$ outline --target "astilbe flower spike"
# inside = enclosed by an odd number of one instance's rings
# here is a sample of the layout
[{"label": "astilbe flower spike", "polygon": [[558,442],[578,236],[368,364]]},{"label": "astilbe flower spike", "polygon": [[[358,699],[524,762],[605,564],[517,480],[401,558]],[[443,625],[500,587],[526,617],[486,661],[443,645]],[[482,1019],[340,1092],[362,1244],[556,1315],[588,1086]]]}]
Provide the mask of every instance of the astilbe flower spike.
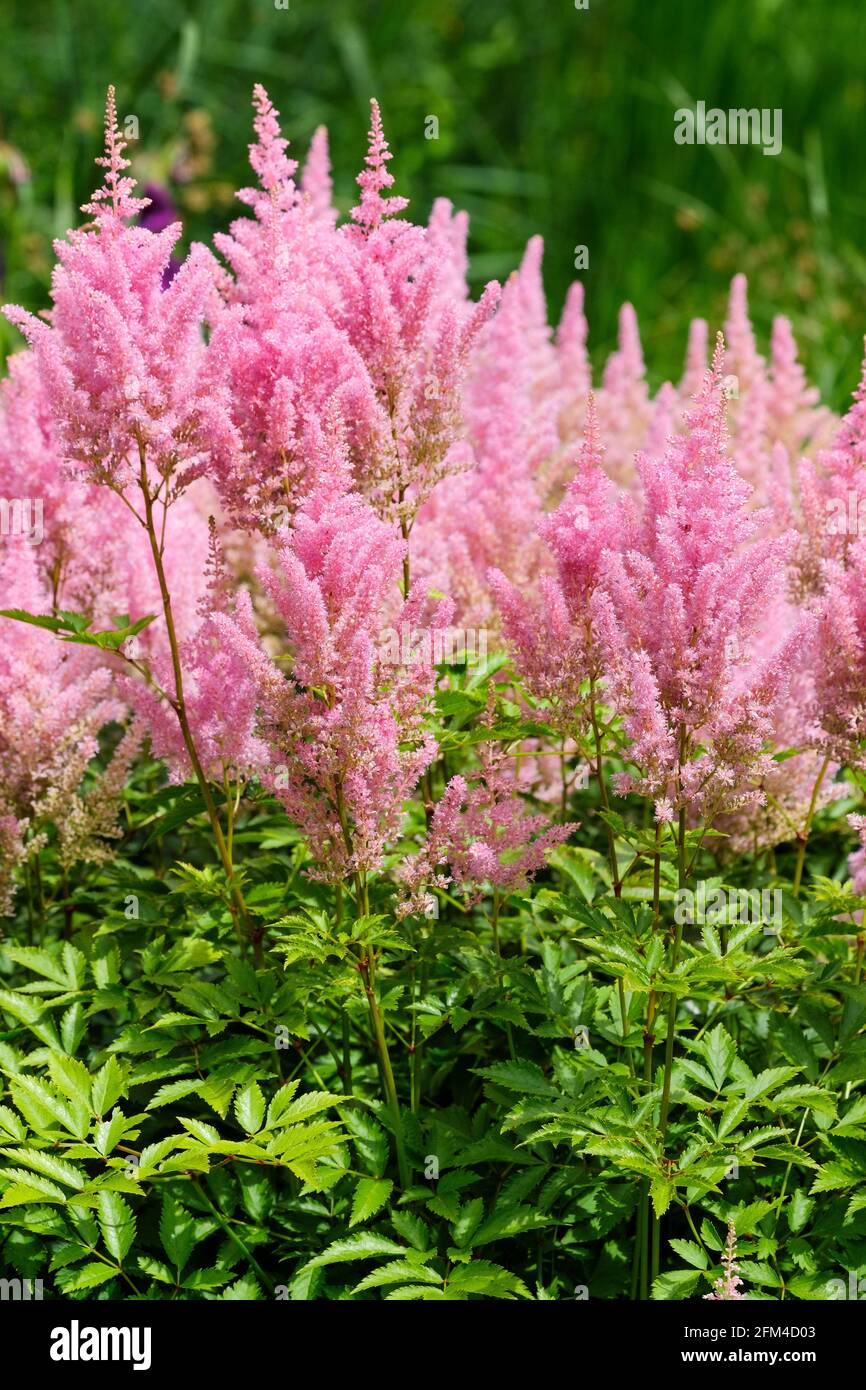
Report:
[{"label": "astilbe flower spike", "polygon": [[[365,875],[380,867],[385,846],[397,835],[405,802],[437,752],[427,719],[435,678],[435,642],[420,640],[450,621],[450,605],[441,601],[433,611],[419,593],[394,604],[406,545],[396,528],[381,520],[358,496],[308,498],[293,526],[275,540],[277,569],[264,568],[259,577],[285,629],[290,668],[285,675],[251,634],[225,625],[224,636],[246,662],[257,689],[260,737],[268,744],[269,758],[260,775],[304,832],[313,860],[312,875],[336,885],[348,875]],[[395,661],[390,635],[406,630],[415,635],[409,661]]]},{"label": "astilbe flower spike", "polygon": [[106,155],[98,161],[109,170],[103,185],[84,208],[95,216],[95,225],[71,232],[68,241],[55,243],[58,260],[52,283],[53,308],[47,324],[13,305],[5,308],[6,317],[19,326],[32,345],[66,459],[86,478],[127,494],[149,476],[152,490],[160,485],[175,496],[207,465],[201,415],[216,408],[212,396],[206,398],[201,387],[205,350],[201,329],[213,291],[215,262],[204,246],[195,246],[166,291],[162,290],[162,276],[181,230],[177,223],[158,233],[125,223],[145,202],[131,197],[132,180],[121,176],[124,143],[117,127],[111,88],[106,112]]},{"label": "astilbe flower spike", "polygon": [[314,217],[330,226],[336,222],[338,214],[333,205],[333,185],[328,146],[328,133],[326,127],[320,126],[315,131],[311,141],[302,173],[300,186],[303,193],[309,200]]},{"label": "astilbe flower spike", "polygon": [[[49,631],[21,623],[7,624],[0,648],[0,912],[11,912],[14,867],[37,854],[47,841],[50,824],[56,828],[58,862],[67,870],[80,861],[100,862],[109,856],[110,840],[117,835],[117,812],[125,780],[144,731],[133,723],[120,741],[106,770],[84,787],[86,775],[99,749],[99,734],[107,724],[123,722],[127,712],[112,690],[112,675],[106,668],[94,668],[89,650],[58,643]],[[38,573],[33,547],[19,541],[0,552],[0,600],[6,606],[42,614],[50,609],[50,598]]]},{"label": "astilbe flower spike", "polygon": [[789,664],[786,648],[761,660],[749,650],[764,605],[784,584],[784,564],[792,539],[768,534],[769,522],[747,508],[748,486],[737,474],[725,450],[723,355],[720,337],[712,369],[687,421],[686,434],[674,438],[662,460],[637,460],[645,494],[633,543],[621,551],[606,551],[603,579],[590,598],[590,610],[603,652],[609,701],[622,714],[637,774],[619,774],[614,783],[620,792],[635,790],[655,800],[659,819],[687,810],[710,817],[761,795],[741,788],[770,765],[763,747]]},{"label": "astilbe flower spike", "polygon": [[652,414],[646,379],[646,370],[636,313],[632,305],[627,303],[620,308],[618,346],[605,365],[601,388],[597,394],[597,404],[601,433],[607,444],[607,466],[611,476],[623,482],[631,468],[635,451],[642,445]]},{"label": "astilbe flower spike", "polygon": [[499,287],[490,283],[477,304],[470,306],[446,292],[454,277],[454,253],[449,241],[398,216],[408,204],[402,197],[381,195],[394,181],[386,165],[391,156],[383,134],[378,104],[373,101],[366,167],[358,177],[362,198],[351,214],[353,221],[336,232],[334,270],[341,290],[335,319],[361,357],[378,402],[384,425],[377,448],[359,453],[355,461],[355,483],[383,518],[396,521],[407,538],[419,508],[442,479],[466,468],[471,459],[462,440],[461,403],[469,355],[482,328],[497,306]]},{"label": "astilbe flower spike", "polygon": [[[159,611],[161,599],[146,533],[121,498],[102,487],[74,476],[65,463],[57,429],[35,354],[29,349],[10,358],[8,377],[0,385],[0,497],[39,499],[41,539],[33,548],[38,571],[49,597],[50,612],[71,611],[86,615],[96,627],[110,626],[115,615],[128,614],[133,621]],[[178,499],[168,515],[165,532],[165,567],[172,598],[174,621],[181,638],[188,635],[194,625],[206,553],[207,536],[194,495],[200,486],[196,484],[191,494]],[[169,652],[164,626],[153,623],[137,639],[143,652]]]},{"label": "astilbe flower spike", "polygon": [[[225,633],[237,630],[251,643],[258,640],[250,593],[242,587],[233,592],[212,519],[206,590],[198,604],[198,626],[180,645],[186,712],[201,765],[208,779],[222,785],[230,779],[245,780],[256,774],[267,758],[267,748],[254,734],[257,690],[247,666]],[[173,665],[168,653],[155,656],[149,666],[152,684],[129,681],[126,695],[150,731],[152,753],[167,763],[172,781],[179,782],[196,775],[173,708],[177,698]]]},{"label": "astilbe flower spike", "polygon": [[785,315],[776,315],[772,326],[767,425],[771,442],[783,444],[789,456],[795,459],[818,439],[825,436],[832,417],[829,411],[819,406],[819,389],[808,384],[804,368],[800,362],[790,320]]},{"label": "astilbe flower spike", "polygon": [[498,312],[479,337],[463,400],[467,442],[474,465],[467,471],[440,484],[421,513],[413,546],[413,562],[427,581],[453,596],[459,621],[468,627],[483,627],[494,620],[496,610],[487,579],[492,566],[502,570],[519,588],[533,584],[547,561],[535,529],[543,508],[536,475],[542,464],[558,448],[557,395],[540,391],[536,371],[540,357],[536,322],[536,351],[534,359],[523,350],[537,296],[522,282],[536,278],[539,247],[533,246],[505,287]]},{"label": "astilbe flower spike", "polygon": [[[405,896],[399,910],[402,915],[425,910],[431,888],[443,888],[453,881],[470,891],[470,901],[478,900],[487,884],[499,898],[522,889],[547,861],[547,855],[578,829],[576,822],[551,826],[547,813],[530,814],[520,793],[507,751],[491,740],[478,744],[478,770],[466,776],[458,775],[449,780],[439,801],[432,808],[427,833],[418,855],[404,863],[399,875]],[[485,723],[493,724],[493,710],[489,704]]]},{"label": "astilbe flower spike", "polygon": [[587,717],[586,687],[592,688],[602,675],[601,653],[593,629],[589,601],[601,577],[603,556],[621,544],[627,523],[627,514],[610,500],[611,484],[603,468],[594,402],[591,396],[586,415],[586,434],[578,455],[576,471],[559,508],[539,521],[538,532],[553,554],[557,574],[541,576],[538,585],[539,602],[534,603],[498,569],[492,569],[488,577],[501,609],[504,634],[512,647],[520,673],[534,697],[550,703],[549,719],[562,733],[580,733]]},{"label": "astilbe flower spike", "polygon": [[866,589],[863,578],[866,561],[866,537],[860,537],[850,547],[847,568],[837,561],[828,561],[824,568],[824,592],[814,605],[809,615],[812,644],[812,667],[815,691],[812,726],[816,743],[828,757],[859,767],[866,765]]},{"label": "astilbe flower spike", "polygon": [[165,556],[168,510],[209,464],[208,437],[224,412],[224,393],[207,368],[208,350],[201,330],[215,304],[216,262],[204,246],[195,246],[166,290],[162,288],[163,274],[181,230],[176,224],[158,233],[125,223],[143,204],[131,196],[132,182],[121,173],[126,166],[112,87],[106,108],[106,152],[99,162],[108,171],[103,185],[84,208],[93,214],[96,225],[71,232],[68,243],[56,243],[58,262],[52,284],[53,307],[48,324],[12,307],[5,311],[29,339],[43,379],[63,455],[87,481],[107,486],[120,497],[145,530],[158,585],[173,671],[173,706],[190,761],[198,781],[230,890],[237,922],[246,917],[213,796],[197,753],[186,710],[178,636],[168,584]]},{"label": "astilbe flower spike", "polygon": [[723,1275],[715,1281],[713,1291],[703,1296],[705,1300],[729,1301],[734,1300],[743,1300],[748,1297],[739,1291],[743,1283],[739,1275],[739,1266],[736,1262],[737,1251],[736,1246],[737,1241],[735,1224],[728,1220],[726,1243],[722,1258]]},{"label": "astilbe flower spike", "polygon": [[365,167],[357,177],[357,183],[361,190],[361,201],[352,209],[351,216],[367,232],[374,232],[384,219],[395,215],[408,207],[408,199],[398,195],[383,197],[383,191],[393,186],[394,178],[386,166],[393,157],[384,134],[378,101],[374,97],[370,103],[371,121]]}]

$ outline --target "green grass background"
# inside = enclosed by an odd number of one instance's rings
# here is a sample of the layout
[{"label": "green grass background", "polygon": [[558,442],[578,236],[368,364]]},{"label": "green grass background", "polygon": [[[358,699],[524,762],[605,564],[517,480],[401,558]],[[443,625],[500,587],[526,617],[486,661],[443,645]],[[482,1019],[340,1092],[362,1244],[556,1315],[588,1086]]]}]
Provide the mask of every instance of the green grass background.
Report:
[{"label": "green grass background", "polygon": [[[268,87],[298,154],[319,122],[330,126],[339,205],[349,208],[364,147],[368,98],[378,95],[395,157],[393,171],[419,219],[443,193],[470,211],[474,279],[506,276],[516,265],[527,237],[541,231],[546,241],[545,274],[551,311],[558,314],[580,244],[590,248],[585,280],[594,354],[599,358],[613,343],[618,305],[630,298],[638,309],[653,384],[679,372],[686,324],[698,312],[720,322],[729,278],[739,269],[749,275],[754,318],[764,345],[774,311],[791,315],[810,371],[829,400],[841,406],[857,380],[866,316],[865,8],[855,0],[590,0],[586,11],[565,0],[294,0],[283,10],[271,0],[3,0],[0,4],[0,246],[4,297],[37,309],[46,304],[52,237],[64,233],[92,186],[105,86],[116,83],[120,113],[140,119],[137,165],[143,173],[165,178],[185,141],[194,154],[190,180],[176,190],[188,238],[206,237],[233,213],[232,188],[248,181],[249,97],[256,79]],[[673,141],[674,108],[701,99],[711,105],[782,108],[784,152],[772,159],[754,147],[678,147]],[[438,117],[439,139],[425,139],[425,118]],[[0,347],[8,351],[18,339],[5,327]]]}]

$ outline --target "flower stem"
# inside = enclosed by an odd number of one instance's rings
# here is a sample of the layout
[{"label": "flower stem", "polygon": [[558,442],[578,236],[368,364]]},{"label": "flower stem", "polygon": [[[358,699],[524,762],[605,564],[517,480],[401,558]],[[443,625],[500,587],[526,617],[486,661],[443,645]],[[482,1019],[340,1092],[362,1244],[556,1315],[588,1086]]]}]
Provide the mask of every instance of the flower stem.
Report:
[{"label": "flower stem", "polygon": [[[378,1055],[386,1101],[391,1112],[394,1134],[400,1184],[404,1190],[410,1186],[410,1174],[405,1149],[401,1111],[385,1029],[381,1007],[376,993],[375,951],[372,946],[365,950],[359,963],[369,1010],[373,1033]],[[369,898],[365,874],[359,873],[356,880],[357,902],[359,914],[365,917],[369,915]]]},{"label": "flower stem", "polygon": [[219,855],[229,886],[232,914],[239,936],[243,939],[245,934],[252,940],[257,965],[262,962],[261,941],[251,928],[245,903],[237,882],[216,806],[208,781],[201,764],[190,726],[185,702],[182,669],[169,589],[163,561],[163,547],[155,525],[153,502],[146,467],[144,448],[139,440],[140,475],[139,484],[145,505],[145,523],[160,591],[170,649],[175,689],[175,695],[171,703],[176,715],[185,747],[203,798]]},{"label": "flower stem", "polygon": [[828,754],[822,764],[814,785],[805,823],[803,829],[798,835],[798,847],[792,891],[794,898],[799,895],[802,879],[809,836],[816,809],[819,792],[830,761]]}]

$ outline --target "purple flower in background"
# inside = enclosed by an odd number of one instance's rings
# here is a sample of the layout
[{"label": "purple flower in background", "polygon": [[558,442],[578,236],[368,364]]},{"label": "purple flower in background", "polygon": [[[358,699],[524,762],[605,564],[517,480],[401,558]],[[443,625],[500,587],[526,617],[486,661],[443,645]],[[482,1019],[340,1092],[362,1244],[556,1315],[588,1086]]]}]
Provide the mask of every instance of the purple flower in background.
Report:
[{"label": "purple flower in background", "polygon": [[[155,233],[161,232],[173,223],[180,220],[169,190],[163,186],[155,183],[147,183],[143,190],[144,196],[149,200],[149,204],[139,215],[139,225]],[[162,276],[162,289],[166,289],[181,266],[181,261],[176,256],[172,256]]]}]

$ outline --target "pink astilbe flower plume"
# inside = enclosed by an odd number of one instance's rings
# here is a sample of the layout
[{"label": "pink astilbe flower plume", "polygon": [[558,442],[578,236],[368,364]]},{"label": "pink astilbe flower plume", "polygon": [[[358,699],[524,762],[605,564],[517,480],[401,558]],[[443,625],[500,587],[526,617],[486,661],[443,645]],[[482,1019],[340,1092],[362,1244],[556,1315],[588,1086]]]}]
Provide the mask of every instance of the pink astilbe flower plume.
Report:
[{"label": "pink astilbe flower plume", "polygon": [[[239,631],[247,642],[256,643],[258,638],[249,592],[240,587],[233,593],[213,523],[211,524],[207,587],[198,604],[199,620],[195,630],[180,645],[186,711],[201,765],[208,778],[220,785],[229,777],[248,780],[267,759],[266,745],[255,737],[257,688],[237,645],[228,640],[227,634]],[[128,682],[127,696],[150,731],[152,752],[167,763],[172,781],[180,782],[196,775],[172,705],[177,696],[172,663],[167,652],[151,659],[149,670],[154,682],[169,698],[157,694],[154,686]]]},{"label": "pink astilbe flower plume", "polygon": [[[522,889],[547,861],[547,855],[578,829],[576,822],[551,826],[548,814],[530,814],[521,795],[506,751],[500,745],[484,741],[477,746],[479,768],[475,773],[451,778],[431,813],[427,834],[419,854],[405,863],[399,875],[405,894],[400,913],[423,912],[431,888],[446,887],[452,881],[469,890],[473,902],[481,897],[485,884],[502,896]],[[491,706],[486,715],[487,724],[493,723]]]},{"label": "pink astilbe flower plume", "polygon": [[818,439],[824,442],[832,419],[831,412],[819,406],[819,390],[807,383],[805,371],[798,358],[797,346],[789,318],[778,314],[773,320],[770,363],[767,428],[771,442],[783,444],[791,457],[797,457]]},{"label": "pink astilbe flower plume", "polygon": [[632,468],[634,453],[642,445],[652,412],[646,380],[646,369],[636,314],[632,305],[626,302],[620,310],[617,350],[609,357],[605,365],[601,388],[597,393],[596,399],[601,437],[606,441],[606,466],[613,479],[625,482]]},{"label": "pink astilbe flower plume", "polygon": [[699,391],[703,383],[708,367],[708,350],[709,328],[706,320],[699,318],[691,320],[689,328],[686,356],[683,375],[680,385],[680,395],[688,404]]},{"label": "pink astilbe flower plume", "polygon": [[621,774],[614,782],[620,792],[638,791],[654,800],[668,815],[685,810],[709,818],[761,793],[739,790],[750,775],[770,768],[764,745],[789,662],[785,648],[760,661],[749,647],[765,604],[781,589],[791,537],[767,535],[768,519],[747,509],[748,487],[737,474],[726,452],[723,356],[720,337],[711,371],[688,419],[686,433],[674,439],[662,460],[638,459],[644,497],[634,539],[624,550],[605,553],[603,581],[590,598],[590,609],[604,656],[609,700],[622,715],[638,774]]},{"label": "pink astilbe flower plume", "polygon": [[[539,390],[537,370],[545,356],[537,318],[537,289],[522,283],[525,275],[531,283],[537,275],[537,247],[533,246],[505,287],[498,312],[479,337],[463,402],[467,439],[475,465],[463,476],[449,479],[438,488],[419,518],[419,531],[412,551],[421,575],[454,598],[459,621],[468,626],[483,626],[493,620],[496,612],[488,582],[489,570],[499,568],[520,588],[532,584],[545,565],[544,548],[535,531],[543,509],[537,472],[559,447],[556,394]],[[524,352],[525,336],[533,331],[537,334],[535,355]]]},{"label": "pink astilbe flower plume", "polygon": [[730,448],[738,470],[752,484],[757,500],[766,501],[766,479],[769,468],[769,449],[768,426],[770,394],[765,361],[758,351],[749,313],[747,279],[739,273],[732,281],[725,330],[728,375],[726,385],[730,434]]},{"label": "pink astilbe flower plume", "polygon": [[434,233],[396,216],[408,206],[406,198],[382,195],[394,183],[386,162],[392,158],[383,134],[378,104],[373,101],[366,167],[358,177],[362,198],[351,214],[353,223],[338,229],[334,270],[340,284],[340,302],[335,319],[361,357],[378,400],[384,425],[378,447],[359,452],[355,462],[355,483],[383,518],[396,521],[408,536],[419,508],[442,479],[467,467],[471,460],[462,438],[461,404],[470,351],[498,303],[498,285],[488,285],[479,302],[468,310],[463,299],[447,293],[454,280],[454,248],[436,223]]},{"label": "pink astilbe flower plume", "polygon": [[603,556],[621,543],[627,522],[625,511],[611,502],[611,483],[603,468],[594,403],[591,396],[586,414],[586,435],[580,450],[575,475],[559,507],[539,522],[538,533],[552,551],[557,575],[543,575],[538,582],[538,602],[534,602],[499,570],[490,570],[489,580],[501,609],[504,634],[512,647],[519,670],[533,696],[549,703],[551,721],[563,732],[580,732],[585,718],[588,684],[598,680],[602,670],[600,653],[593,629],[589,603],[602,572]]},{"label": "pink astilbe flower plume", "polygon": [[232,911],[238,925],[246,916],[216,806],[196,753],[185,706],[178,631],[173,615],[166,557],[169,510],[192,482],[204,473],[210,461],[209,437],[230,427],[220,420],[226,410],[223,388],[209,368],[209,350],[202,331],[206,318],[217,311],[217,262],[203,246],[195,246],[167,288],[163,289],[164,272],[181,229],[176,224],[158,232],[125,223],[137,208],[122,169],[124,144],[117,128],[114,95],[110,90],[106,118],[106,181],[86,209],[96,216],[95,226],[71,232],[67,243],[57,243],[58,262],[52,284],[53,309],[46,324],[16,309],[5,311],[27,336],[40,369],[63,456],[88,482],[105,485],[118,495],[144,529],[158,586],[165,632],[171,651],[174,680],[172,704],[203,797],[232,898]]},{"label": "pink astilbe flower plume", "polygon": [[570,286],[556,334],[556,349],[559,373],[559,391],[561,399],[559,414],[559,429],[562,439],[567,442],[580,437],[583,431],[586,408],[592,385],[592,370],[587,346],[588,328],[584,305],[585,296],[582,282],[577,281]]},{"label": "pink astilbe flower plume", "polygon": [[216,325],[211,341],[211,359],[217,390],[221,381],[227,389],[227,411],[221,412],[210,435],[213,476],[225,506],[243,528],[271,533],[289,522],[303,499],[314,491],[344,492],[351,487],[353,460],[379,449],[386,425],[363,364],[350,342],[319,306],[312,302],[306,310],[284,310],[264,329],[228,314]]},{"label": "pink astilbe flower plume", "polygon": [[[80,861],[100,862],[109,856],[109,841],[118,835],[117,814],[124,781],[141,741],[141,731],[134,724],[121,740],[106,770],[83,787],[88,770],[99,749],[99,733],[107,723],[123,721],[126,709],[113,693],[111,672],[94,667],[89,650],[58,643],[49,631],[21,623],[6,623],[0,645],[0,913],[12,911],[14,869],[44,848],[53,824],[59,861],[66,870]],[[32,547],[24,545],[0,550],[0,602],[3,606],[38,613],[50,611],[50,595],[39,576]]]},{"label": "pink astilbe flower plume", "polygon": [[405,802],[434,757],[437,746],[427,723],[435,676],[433,642],[418,640],[408,661],[395,663],[388,635],[407,629],[420,637],[450,621],[450,606],[443,601],[430,613],[424,599],[414,593],[402,604],[393,601],[406,547],[396,528],[381,520],[357,496],[310,498],[291,529],[277,540],[278,569],[264,569],[259,576],[284,627],[292,665],[286,677],[250,634],[226,627],[225,638],[245,661],[257,688],[261,736],[269,746],[269,760],[260,775],[305,834],[314,862],[313,875],[331,883],[378,868],[386,845],[397,835]]},{"label": "pink astilbe flower plume", "polygon": [[[159,612],[160,593],[145,532],[122,499],[105,489],[75,477],[64,463],[57,429],[34,352],[24,351],[9,359],[9,375],[0,387],[0,497],[39,500],[42,536],[33,550],[39,574],[49,594],[51,612],[66,610],[86,615],[96,627],[110,626],[115,615],[128,614],[133,620]],[[189,633],[199,597],[208,536],[192,494],[178,499],[168,515],[165,533],[165,563],[173,598],[174,617],[179,633]],[[138,638],[144,650],[167,650],[163,625],[153,623]]]},{"label": "pink astilbe flower plume", "polygon": [[471,311],[467,281],[468,263],[467,244],[469,224],[468,214],[463,211],[455,211],[449,199],[441,197],[434,201],[428,222],[427,238],[433,253],[442,257],[442,265],[437,284],[437,293],[456,304],[465,304],[467,313]]},{"label": "pink astilbe flower plume", "polygon": [[713,1291],[703,1296],[705,1300],[729,1301],[747,1299],[746,1295],[740,1292],[743,1282],[739,1275],[739,1266],[736,1262],[737,1250],[737,1241],[736,1230],[733,1220],[728,1220],[726,1244],[722,1257],[723,1276],[715,1281]]},{"label": "pink astilbe flower plume", "polygon": [[215,263],[207,249],[196,245],[165,292],[161,279],[181,230],[177,223],[158,233],[125,222],[143,203],[131,196],[132,181],[120,174],[124,144],[116,125],[112,88],[106,113],[106,155],[99,161],[108,171],[105,182],[84,209],[95,215],[95,226],[71,232],[68,241],[55,243],[58,260],[52,283],[53,306],[48,324],[13,306],[5,307],[6,316],[21,329],[33,347],[65,457],[85,478],[125,493],[140,477],[143,466],[176,494],[206,467],[202,420],[205,405],[212,413],[216,403],[204,399],[201,374],[206,351],[200,331],[213,293]]},{"label": "pink astilbe flower plume", "polygon": [[301,191],[308,198],[314,218],[332,227],[336,222],[338,214],[333,205],[333,185],[328,144],[328,133],[326,127],[319,126],[312,137],[301,177]]},{"label": "pink astilbe flower plume", "polygon": [[264,194],[276,201],[280,210],[284,211],[293,206],[296,200],[294,176],[297,171],[297,162],[286,155],[289,142],[282,134],[278,119],[279,115],[263,86],[256,83],[253,94],[255,110],[254,129],[257,140],[249,146],[250,164],[260,180],[261,189],[249,188],[240,191],[237,196],[255,209],[261,208]]},{"label": "pink astilbe flower plume", "polygon": [[814,734],[817,744],[828,757],[859,767],[866,766],[866,582],[866,536],[855,539],[849,550],[847,567],[838,561],[827,561],[824,568],[824,591],[811,610],[813,645],[812,669],[815,689],[814,716]]},{"label": "pink astilbe flower plume", "polygon": [[264,332],[284,308],[303,306],[310,296],[318,302],[326,298],[329,281],[322,244],[332,228],[317,213],[312,197],[302,197],[295,183],[296,162],[285,154],[289,143],[280,130],[279,114],[262,85],[256,84],[253,95],[255,141],[249,145],[250,163],[259,180],[259,186],[242,187],[237,193],[238,199],[253,211],[253,218],[239,218],[232,222],[229,233],[215,233],[214,243],[233,273],[225,277],[220,285],[229,303],[243,307],[243,321]]},{"label": "pink astilbe flower plume", "polygon": [[104,124],[105,130],[105,154],[96,158],[96,163],[106,170],[103,184],[92,196],[92,200],[82,206],[82,211],[89,213],[98,223],[109,231],[120,223],[136,215],[149,205],[149,199],[135,198],[136,181],[121,172],[130,166],[130,161],[124,157],[125,142],[121,137],[117,121],[115,88],[112,84],[108,89]]},{"label": "pink astilbe flower plume", "polygon": [[365,167],[357,177],[356,181],[361,190],[361,200],[351,211],[352,219],[367,232],[373,232],[379,227],[383,219],[394,216],[408,207],[408,199],[398,195],[383,197],[383,191],[394,186],[394,178],[386,166],[393,157],[384,135],[379,105],[375,98],[371,100],[371,121]]},{"label": "pink astilbe flower plume", "polygon": [[[779,457],[771,500],[780,525],[796,526],[800,534],[792,565],[791,587],[794,597],[801,600],[824,589],[828,576],[837,573],[833,567],[851,564],[850,554],[855,543],[866,531],[866,357],[851,408],[837,424],[827,447],[818,450],[815,457],[802,456],[792,469],[786,454]],[[833,417],[816,409],[812,417],[822,417],[814,427],[815,435],[827,434]]]}]

